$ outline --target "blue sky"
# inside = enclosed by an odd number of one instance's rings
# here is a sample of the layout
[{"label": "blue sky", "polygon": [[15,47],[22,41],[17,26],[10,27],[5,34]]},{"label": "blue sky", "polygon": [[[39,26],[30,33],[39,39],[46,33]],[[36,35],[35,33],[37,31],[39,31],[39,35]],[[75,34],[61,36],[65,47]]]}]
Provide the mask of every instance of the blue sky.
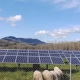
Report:
[{"label": "blue sky", "polygon": [[63,41],[76,41],[80,40],[80,0],[0,0],[0,38],[6,37],[7,36],[11,36],[27,38],[36,38],[46,42]]}]

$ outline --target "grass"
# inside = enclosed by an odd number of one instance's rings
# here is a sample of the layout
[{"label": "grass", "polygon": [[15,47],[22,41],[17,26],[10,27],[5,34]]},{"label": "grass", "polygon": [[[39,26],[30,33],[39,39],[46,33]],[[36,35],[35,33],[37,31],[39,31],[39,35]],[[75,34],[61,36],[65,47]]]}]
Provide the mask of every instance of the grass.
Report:
[{"label": "grass", "polygon": [[[32,80],[33,76],[33,71],[34,73],[32,66],[32,64],[21,64],[19,69],[17,65],[18,64],[2,64],[4,63],[0,64],[0,80]],[[63,80],[69,80],[69,76],[70,72],[69,68],[69,64],[64,64],[66,65],[48,65],[48,69],[51,70],[53,70],[55,66],[58,66],[64,73],[65,74],[63,78],[65,79]],[[80,80],[80,68],[78,65],[78,71],[75,70],[75,65],[72,65],[72,80]],[[41,70],[39,71],[42,71],[46,69],[46,65],[44,64],[39,65],[41,66]]]}]

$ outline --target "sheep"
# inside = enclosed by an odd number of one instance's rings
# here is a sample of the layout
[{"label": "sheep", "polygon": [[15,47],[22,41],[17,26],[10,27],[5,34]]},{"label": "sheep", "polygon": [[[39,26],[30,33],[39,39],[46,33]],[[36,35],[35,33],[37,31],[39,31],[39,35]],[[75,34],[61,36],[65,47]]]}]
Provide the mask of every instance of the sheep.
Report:
[{"label": "sheep", "polygon": [[43,80],[43,77],[40,71],[36,70],[33,74],[33,80]]},{"label": "sheep", "polygon": [[54,71],[50,71],[53,77],[53,80],[58,80],[58,76],[56,72]]},{"label": "sheep", "polygon": [[54,72],[58,75],[58,79],[61,80],[62,75],[63,77],[63,73],[58,67],[54,67]]},{"label": "sheep", "polygon": [[50,71],[46,70],[44,70],[42,74],[43,75],[43,79],[46,80],[54,80],[52,74],[51,75]]}]

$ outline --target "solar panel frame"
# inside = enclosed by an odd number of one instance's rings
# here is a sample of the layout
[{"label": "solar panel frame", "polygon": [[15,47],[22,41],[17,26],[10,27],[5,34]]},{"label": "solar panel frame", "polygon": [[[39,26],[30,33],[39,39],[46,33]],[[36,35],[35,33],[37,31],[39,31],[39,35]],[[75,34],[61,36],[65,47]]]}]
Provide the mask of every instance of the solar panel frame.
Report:
[{"label": "solar panel frame", "polygon": [[7,63],[15,63],[16,56],[5,56],[4,61],[2,62]]},{"label": "solar panel frame", "polygon": [[[80,65],[80,63],[77,57],[71,57],[71,64],[74,65]],[[67,61],[69,62],[70,65],[70,57],[67,57]],[[73,60],[72,61],[72,59],[73,59]],[[75,59],[75,60],[74,61],[74,59]],[[75,63],[75,61],[76,61],[76,62]]]},{"label": "solar panel frame", "polygon": [[[34,57],[30,56],[32,57],[28,57],[28,63],[31,64],[40,64],[40,60],[38,56]],[[36,61],[37,61],[37,62],[36,63]]]}]

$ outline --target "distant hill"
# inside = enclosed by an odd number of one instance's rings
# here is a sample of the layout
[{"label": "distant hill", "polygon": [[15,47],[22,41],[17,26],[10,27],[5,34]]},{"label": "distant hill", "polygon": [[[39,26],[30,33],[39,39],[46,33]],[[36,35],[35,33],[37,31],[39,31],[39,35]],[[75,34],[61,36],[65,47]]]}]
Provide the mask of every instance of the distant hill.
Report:
[{"label": "distant hill", "polygon": [[18,42],[22,43],[20,42],[25,43],[34,45],[38,44],[42,44],[46,43],[37,39],[27,38],[17,38],[13,36],[7,36],[9,37],[5,37],[1,39],[11,41]]}]

